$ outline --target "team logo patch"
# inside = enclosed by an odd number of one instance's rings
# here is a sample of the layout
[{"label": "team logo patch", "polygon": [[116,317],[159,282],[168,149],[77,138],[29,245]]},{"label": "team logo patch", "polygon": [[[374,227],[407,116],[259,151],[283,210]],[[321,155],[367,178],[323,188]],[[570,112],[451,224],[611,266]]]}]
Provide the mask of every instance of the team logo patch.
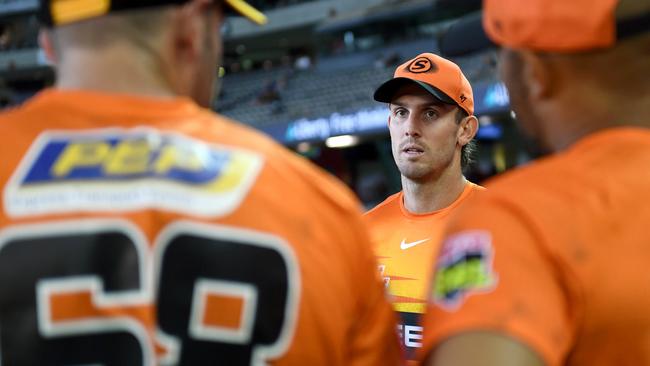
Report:
[{"label": "team logo patch", "polygon": [[148,128],[112,129],[78,133],[46,132],[37,138],[13,175],[4,192],[5,211],[12,216],[20,216],[81,211],[118,211],[154,208],[201,216],[214,216],[227,214],[236,208],[248,192],[258,175],[263,163],[262,157],[255,153],[223,146],[213,145],[175,133],[164,132]]},{"label": "team logo patch", "polygon": [[493,250],[490,233],[483,231],[467,231],[449,237],[443,244],[436,266],[433,293],[433,301],[442,308],[449,310],[455,310],[461,305],[465,298],[471,294],[489,292],[496,286],[497,278],[492,269],[493,255]]},{"label": "team logo patch", "polygon": [[419,73],[434,72],[438,70],[437,66],[429,59],[426,57],[419,57],[414,60],[406,66],[408,72],[415,73]]}]

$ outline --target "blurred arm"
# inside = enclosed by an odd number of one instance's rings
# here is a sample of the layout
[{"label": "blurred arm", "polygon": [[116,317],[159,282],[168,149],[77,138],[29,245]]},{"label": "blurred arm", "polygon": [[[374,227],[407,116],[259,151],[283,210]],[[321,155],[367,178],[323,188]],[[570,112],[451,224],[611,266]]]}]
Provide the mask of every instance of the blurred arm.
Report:
[{"label": "blurred arm", "polygon": [[435,349],[429,357],[425,366],[544,366],[544,362],[532,351],[527,347],[512,339],[489,332],[469,332],[451,338],[443,342],[440,346]]}]

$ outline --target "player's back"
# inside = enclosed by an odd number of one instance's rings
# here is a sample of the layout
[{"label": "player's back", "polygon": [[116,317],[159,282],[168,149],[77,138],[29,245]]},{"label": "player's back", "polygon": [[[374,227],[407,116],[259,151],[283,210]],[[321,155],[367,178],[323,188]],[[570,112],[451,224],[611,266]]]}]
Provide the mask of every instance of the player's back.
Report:
[{"label": "player's back", "polygon": [[366,235],[360,224],[356,202],[340,184],[260,135],[199,108],[185,99],[162,100],[90,93],[46,91],[21,108],[0,117],[0,133],[9,144],[3,145],[0,176],[3,186],[0,244],[0,337],[2,364],[80,364],[133,365],[157,363],[247,365],[268,363],[275,365],[392,365],[399,360],[392,312],[383,295]]},{"label": "player's back", "polygon": [[[650,363],[650,282],[647,266],[650,261],[650,234],[647,227],[650,222],[650,152],[650,130],[621,128],[604,131],[585,138],[566,152],[497,180],[488,186],[490,193],[489,200],[496,200],[527,225],[540,245],[539,251],[547,260],[561,289],[564,307],[559,317],[566,322],[547,325],[547,329],[534,330],[543,338],[553,339],[548,349],[568,357],[566,365],[646,365]],[[554,296],[549,296],[543,301],[548,301],[549,307],[555,305]],[[516,316],[536,317],[536,314],[522,314]]]}]

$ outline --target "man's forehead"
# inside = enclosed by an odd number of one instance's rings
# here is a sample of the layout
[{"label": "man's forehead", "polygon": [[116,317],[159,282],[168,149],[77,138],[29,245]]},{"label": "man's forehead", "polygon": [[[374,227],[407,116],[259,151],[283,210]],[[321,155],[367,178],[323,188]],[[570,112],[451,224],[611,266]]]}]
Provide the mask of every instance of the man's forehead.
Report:
[{"label": "man's forehead", "polygon": [[405,93],[397,96],[391,101],[390,106],[393,107],[397,106],[406,107],[426,107],[433,106],[443,108],[453,108],[453,105],[443,102],[429,93],[425,91],[422,93]]}]

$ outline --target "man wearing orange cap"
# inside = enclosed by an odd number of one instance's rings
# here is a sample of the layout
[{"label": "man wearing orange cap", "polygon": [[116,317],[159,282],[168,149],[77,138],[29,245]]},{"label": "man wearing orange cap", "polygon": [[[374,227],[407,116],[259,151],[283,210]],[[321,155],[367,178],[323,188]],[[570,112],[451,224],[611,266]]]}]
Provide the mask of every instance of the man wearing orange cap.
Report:
[{"label": "man wearing orange cap", "polygon": [[470,84],[455,63],[430,53],[424,53],[398,67],[393,78],[379,87],[374,94],[375,100],[389,104],[390,113],[388,122],[394,159],[401,174],[403,191],[391,196],[364,215],[373,237],[381,274],[394,306],[401,318],[399,329],[409,359],[414,360],[415,349],[421,345],[422,333],[418,318],[426,309],[427,282],[429,278],[432,258],[437,249],[443,225],[450,214],[480,188],[463,177],[462,170],[469,160],[470,144],[478,129],[477,119],[473,115],[473,96]]},{"label": "man wearing orange cap", "polygon": [[650,67],[650,2],[633,0],[530,0],[526,1],[488,0],[484,2],[484,26],[490,38],[501,45],[501,71],[523,129],[553,154],[535,163],[502,176],[488,183],[486,192],[463,207],[451,223],[436,262],[430,305],[425,320],[424,354],[427,365],[502,365],[547,365],[551,366],[650,365],[650,276],[646,268],[650,260],[648,225],[650,218]]},{"label": "man wearing orange cap", "polygon": [[349,191],[333,179],[260,134],[202,108],[210,105],[221,48],[220,27],[225,9],[234,9],[260,22],[265,17],[239,0],[42,0],[42,15],[50,27],[43,37],[44,48],[57,65],[58,78],[55,88],[44,91],[21,107],[0,115],[1,156],[0,175],[0,364],[5,365],[197,365],[356,366],[399,365],[400,353],[393,313],[378,278],[369,238],[361,221],[360,206]]}]

